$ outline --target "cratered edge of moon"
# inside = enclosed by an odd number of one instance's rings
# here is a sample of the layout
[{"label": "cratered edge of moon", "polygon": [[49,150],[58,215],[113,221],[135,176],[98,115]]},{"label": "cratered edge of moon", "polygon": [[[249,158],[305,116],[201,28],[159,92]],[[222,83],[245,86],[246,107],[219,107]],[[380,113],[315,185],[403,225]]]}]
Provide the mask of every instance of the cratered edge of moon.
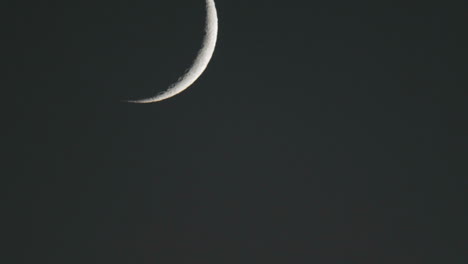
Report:
[{"label": "cratered edge of moon", "polygon": [[133,103],[137,103],[141,104],[158,102],[172,97],[180,93],[192,85],[203,73],[207,67],[213,55],[217,41],[218,27],[218,18],[214,0],[206,0],[206,16],[205,37],[204,35],[202,46],[192,64],[179,79],[165,90],[152,97],[136,100],[127,100],[124,102]]}]

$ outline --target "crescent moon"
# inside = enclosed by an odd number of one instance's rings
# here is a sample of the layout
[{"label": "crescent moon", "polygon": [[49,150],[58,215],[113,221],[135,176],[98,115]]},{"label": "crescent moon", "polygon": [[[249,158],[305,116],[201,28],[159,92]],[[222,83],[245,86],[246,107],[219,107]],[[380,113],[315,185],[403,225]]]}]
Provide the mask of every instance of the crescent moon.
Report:
[{"label": "crescent moon", "polygon": [[194,83],[203,73],[207,67],[213,55],[217,41],[218,29],[218,22],[217,11],[215,5],[214,0],[206,0],[206,18],[205,35],[203,41],[202,46],[190,68],[173,84],[169,86],[169,88],[162,92],[152,97],[144,99],[125,101],[131,103],[152,103],[164,100],[172,97],[182,92]]}]

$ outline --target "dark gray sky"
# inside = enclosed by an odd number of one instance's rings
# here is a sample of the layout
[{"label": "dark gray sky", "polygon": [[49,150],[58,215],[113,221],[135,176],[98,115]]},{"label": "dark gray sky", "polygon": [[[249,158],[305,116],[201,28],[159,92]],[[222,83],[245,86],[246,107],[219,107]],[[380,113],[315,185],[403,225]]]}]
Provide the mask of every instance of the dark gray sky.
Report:
[{"label": "dark gray sky", "polygon": [[150,105],[123,104],[119,100],[153,95],[175,81],[191,62],[201,44],[205,14],[203,0],[114,1],[7,1],[3,9],[9,21],[4,30],[6,78],[2,79],[7,108],[4,120],[7,142],[3,148],[8,152],[2,186],[7,247],[7,263],[135,263],[299,263],[467,263],[466,243],[466,146],[466,106],[462,91],[467,85],[467,1],[410,2],[406,1],[282,1],[276,0],[216,1],[220,22],[219,43],[207,71],[192,87],[170,100]]}]

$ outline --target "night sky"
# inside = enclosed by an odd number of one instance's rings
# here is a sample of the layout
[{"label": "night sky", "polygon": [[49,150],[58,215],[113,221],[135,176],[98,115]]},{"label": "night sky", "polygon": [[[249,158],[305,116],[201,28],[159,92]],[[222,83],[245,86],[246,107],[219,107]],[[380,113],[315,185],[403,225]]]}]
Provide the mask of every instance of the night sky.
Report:
[{"label": "night sky", "polygon": [[4,150],[2,177],[2,238],[8,245],[1,254],[5,264],[81,264],[85,263],[140,264],[267,264],[363,264],[468,263],[468,203],[466,103],[468,44],[468,1],[396,1],[216,0],[220,28],[217,49],[207,70],[196,83],[180,95],[163,102],[145,105],[127,104],[120,100],[151,96],[169,87],[190,65],[202,43],[205,13],[203,0],[25,1],[9,0],[1,4],[3,22],[2,77]]}]

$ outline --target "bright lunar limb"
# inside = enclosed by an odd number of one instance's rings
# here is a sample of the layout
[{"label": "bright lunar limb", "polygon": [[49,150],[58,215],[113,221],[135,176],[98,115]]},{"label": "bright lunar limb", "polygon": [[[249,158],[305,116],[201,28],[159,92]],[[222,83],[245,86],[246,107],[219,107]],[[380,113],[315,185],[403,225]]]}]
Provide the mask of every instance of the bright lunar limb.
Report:
[{"label": "bright lunar limb", "polygon": [[153,97],[147,98],[148,99],[133,100],[125,101],[131,103],[151,103],[161,101],[177,95],[186,89],[196,81],[201,75],[204,72],[212,57],[215,49],[218,31],[218,22],[217,11],[215,5],[214,0],[206,0],[207,17],[206,18],[205,34],[202,46],[197,55],[191,67],[180,77],[176,83],[172,84],[169,88]]}]

